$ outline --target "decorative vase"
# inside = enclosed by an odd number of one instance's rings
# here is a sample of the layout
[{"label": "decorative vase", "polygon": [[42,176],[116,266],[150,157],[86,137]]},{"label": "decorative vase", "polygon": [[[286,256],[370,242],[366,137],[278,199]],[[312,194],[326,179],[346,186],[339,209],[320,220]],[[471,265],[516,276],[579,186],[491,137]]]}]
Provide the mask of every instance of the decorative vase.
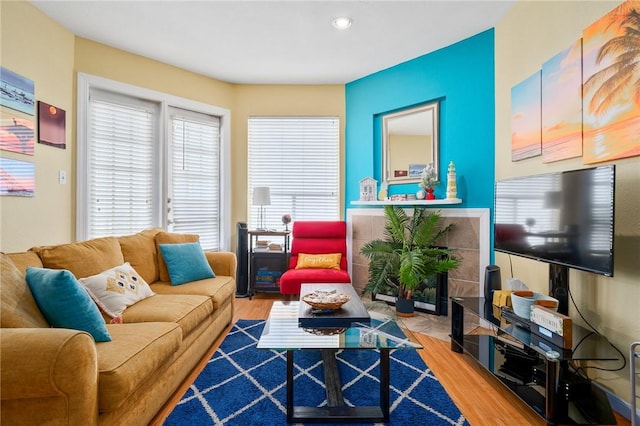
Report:
[{"label": "decorative vase", "polygon": [[427,191],[426,198],[428,200],[434,200],[436,199],[434,193],[434,189],[432,188],[427,188],[426,191]]},{"label": "decorative vase", "polygon": [[414,317],[414,299],[398,298],[396,300],[396,315],[404,317]]}]

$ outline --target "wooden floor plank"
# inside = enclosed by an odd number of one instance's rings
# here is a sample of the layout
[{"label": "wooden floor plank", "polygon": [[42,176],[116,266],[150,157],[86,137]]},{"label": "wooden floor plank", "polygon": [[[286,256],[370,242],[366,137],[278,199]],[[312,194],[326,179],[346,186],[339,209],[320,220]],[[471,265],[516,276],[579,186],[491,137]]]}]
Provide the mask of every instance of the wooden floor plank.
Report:
[{"label": "wooden floor plank", "polygon": [[[520,425],[541,426],[545,424],[533,411],[469,356],[451,352],[449,342],[421,334],[413,333],[424,347],[419,354],[472,426],[505,426]],[[236,298],[233,323],[240,319],[267,319],[273,300],[283,300],[281,295],[260,294],[252,298]],[[224,338],[231,326],[213,344],[209,351],[187,379],[150,424],[156,426],[161,425],[206,364]],[[617,426],[630,426],[630,422],[616,412]]]}]

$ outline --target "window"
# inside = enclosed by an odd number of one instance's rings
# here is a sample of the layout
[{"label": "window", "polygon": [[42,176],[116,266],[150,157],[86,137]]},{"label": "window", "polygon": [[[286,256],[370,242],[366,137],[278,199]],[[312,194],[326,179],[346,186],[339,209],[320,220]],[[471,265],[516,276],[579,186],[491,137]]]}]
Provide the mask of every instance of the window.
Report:
[{"label": "window", "polygon": [[335,117],[250,117],[248,124],[249,200],[250,206],[249,227],[255,229],[259,223],[260,206],[252,203],[253,190],[257,187],[270,187],[270,206],[265,206],[265,227],[269,229],[282,229],[281,218],[283,214],[291,214],[293,220],[335,220],[339,218],[339,119]]},{"label": "window", "polygon": [[219,193],[218,189],[219,177],[219,119],[171,107],[170,113],[171,129],[171,147],[172,181],[169,216],[169,223],[173,225],[173,231],[183,233],[195,233],[200,235],[200,242],[203,247],[215,247],[219,236]]},{"label": "window", "polygon": [[220,108],[96,77],[78,74],[78,206],[77,239],[87,239],[110,235],[126,235],[152,227],[160,227],[174,232],[199,234],[203,249],[229,250],[229,192],[228,181],[229,111]]},{"label": "window", "polygon": [[157,116],[157,105],[96,90],[91,93],[88,126],[89,139],[88,162],[88,198],[89,202],[88,229],[90,238],[112,235],[122,235],[154,226],[153,200],[154,162],[153,142],[157,127],[154,122]]}]

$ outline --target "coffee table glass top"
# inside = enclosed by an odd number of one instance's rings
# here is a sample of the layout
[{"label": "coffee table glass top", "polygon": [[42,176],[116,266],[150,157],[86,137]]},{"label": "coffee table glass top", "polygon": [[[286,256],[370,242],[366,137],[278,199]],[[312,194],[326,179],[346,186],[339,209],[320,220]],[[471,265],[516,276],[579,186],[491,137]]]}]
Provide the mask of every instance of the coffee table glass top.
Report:
[{"label": "coffee table glass top", "polygon": [[300,302],[289,302],[275,301],[262,334],[257,345],[258,349],[290,350],[313,349],[421,349],[422,347],[413,335],[394,314],[394,310],[382,302],[365,302],[365,306],[371,317],[370,321],[359,321],[351,322],[347,327],[335,328],[303,328],[299,326],[299,316]]}]

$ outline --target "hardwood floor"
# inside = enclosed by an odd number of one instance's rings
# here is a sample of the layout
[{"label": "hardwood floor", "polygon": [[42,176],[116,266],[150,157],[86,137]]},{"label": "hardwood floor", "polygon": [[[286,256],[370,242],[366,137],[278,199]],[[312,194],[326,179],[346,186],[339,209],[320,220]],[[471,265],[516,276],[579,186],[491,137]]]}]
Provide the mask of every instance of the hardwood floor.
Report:
[{"label": "hardwood floor", "polygon": [[[467,355],[450,352],[450,342],[422,334],[414,333],[424,348],[418,352],[472,426],[481,425],[493,426],[504,425],[523,425],[541,426],[545,424],[543,420],[492,376]],[[251,300],[247,298],[236,299],[233,323],[240,319],[267,319],[273,300],[282,300],[279,295],[259,294]],[[205,363],[215,351],[226,334],[225,332],[213,345],[209,352],[181,387],[150,424],[161,425],[193,381],[204,367]],[[617,425],[630,426],[630,422],[616,413]]]}]

